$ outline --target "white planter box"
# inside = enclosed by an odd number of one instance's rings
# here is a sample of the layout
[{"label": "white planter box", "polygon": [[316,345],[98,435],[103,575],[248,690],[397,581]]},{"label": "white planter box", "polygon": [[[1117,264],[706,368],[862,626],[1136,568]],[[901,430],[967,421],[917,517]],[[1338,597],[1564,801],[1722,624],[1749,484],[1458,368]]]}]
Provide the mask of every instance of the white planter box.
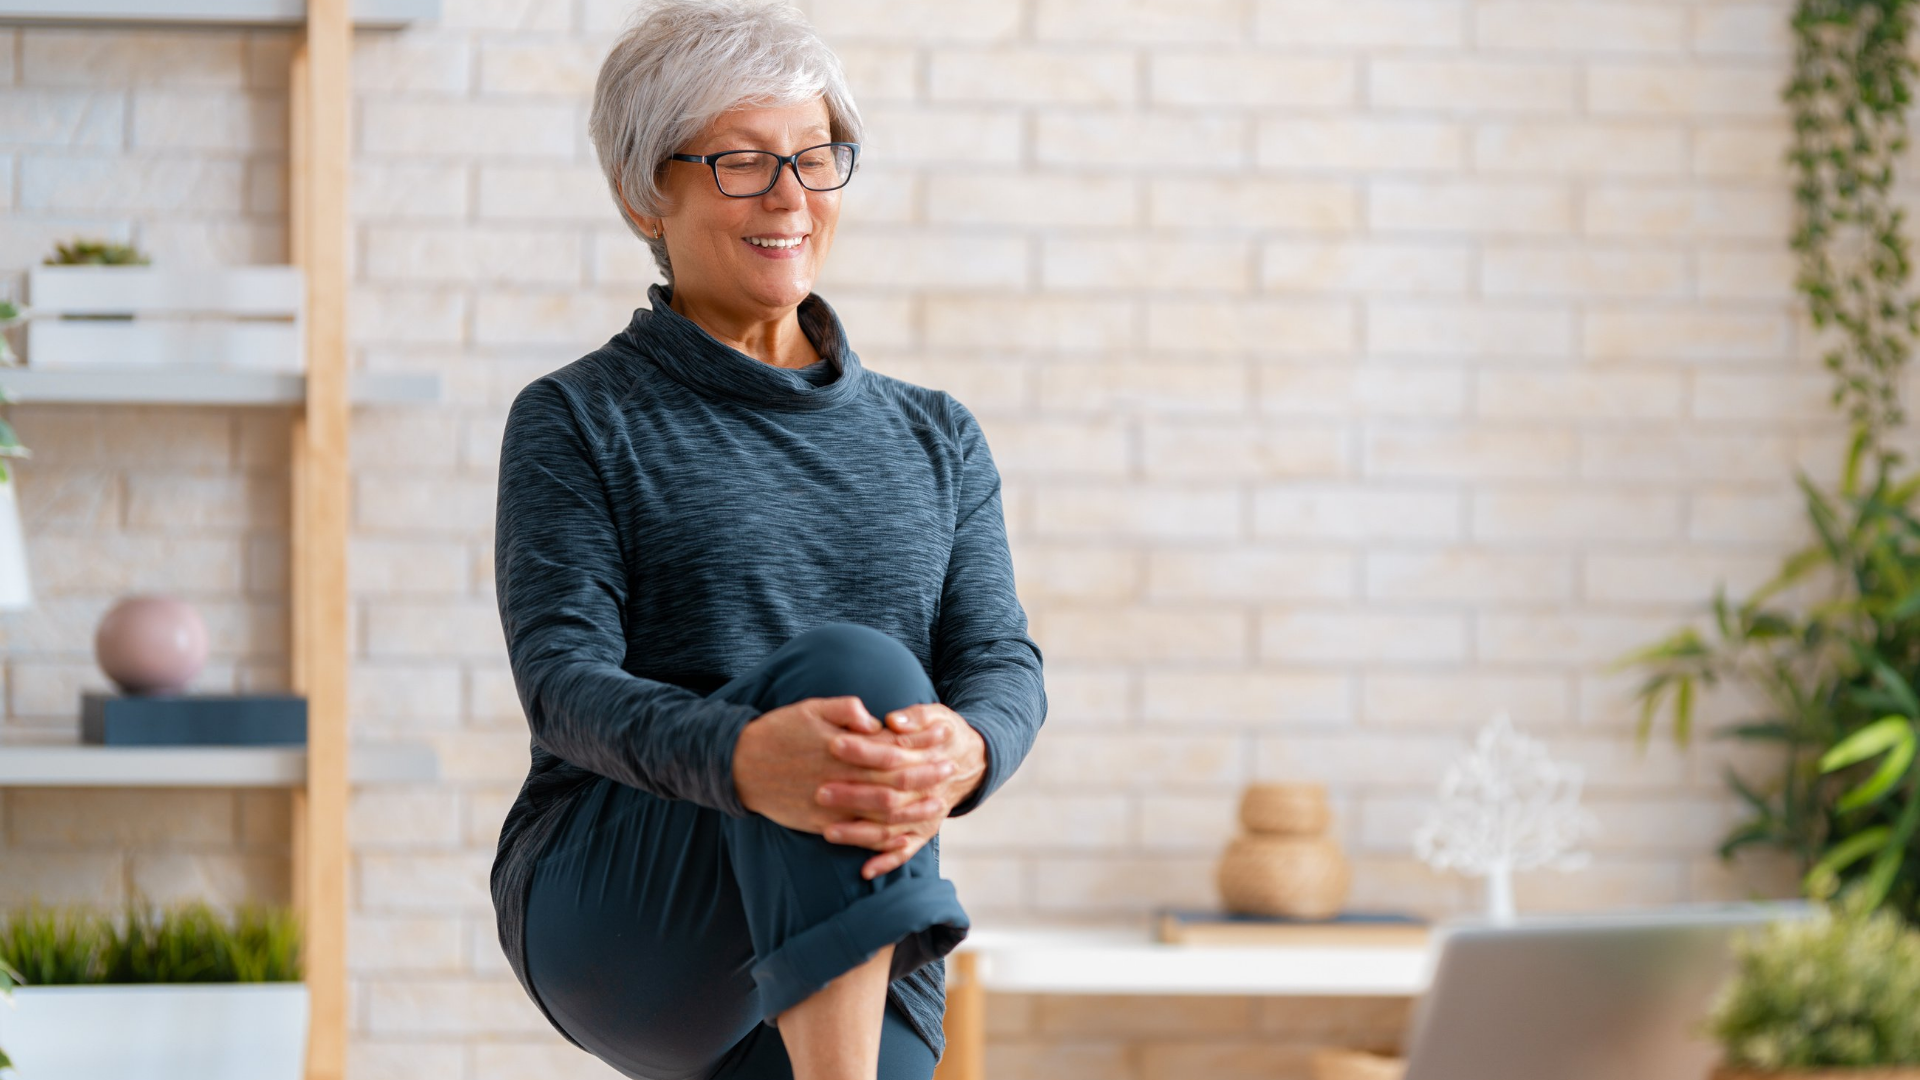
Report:
[{"label": "white planter box", "polygon": [[303,1080],[309,1017],[308,989],[301,981],[265,983],[31,986],[14,989],[10,1005],[0,998],[0,1045],[13,1060],[16,1070],[7,1080]]},{"label": "white planter box", "polygon": [[[304,372],[304,277],[297,266],[169,267],[77,265],[29,267],[26,363],[30,368],[47,369],[117,365],[239,369],[293,373]],[[65,318],[61,316],[115,316],[111,318]]]}]

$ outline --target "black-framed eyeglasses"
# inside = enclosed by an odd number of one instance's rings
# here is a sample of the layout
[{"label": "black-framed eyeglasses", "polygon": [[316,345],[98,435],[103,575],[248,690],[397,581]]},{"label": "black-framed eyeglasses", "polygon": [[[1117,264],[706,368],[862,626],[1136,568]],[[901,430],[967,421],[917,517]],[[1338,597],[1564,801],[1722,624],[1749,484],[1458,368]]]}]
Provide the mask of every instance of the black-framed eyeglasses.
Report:
[{"label": "black-framed eyeglasses", "polygon": [[844,186],[851,178],[859,152],[859,143],[829,142],[784,155],[762,150],[733,150],[704,155],[672,154],[670,160],[707,164],[712,171],[719,190],[727,196],[741,198],[763,195],[777,184],[782,166],[790,166],[802,187],[814,191],[830,191]]}]

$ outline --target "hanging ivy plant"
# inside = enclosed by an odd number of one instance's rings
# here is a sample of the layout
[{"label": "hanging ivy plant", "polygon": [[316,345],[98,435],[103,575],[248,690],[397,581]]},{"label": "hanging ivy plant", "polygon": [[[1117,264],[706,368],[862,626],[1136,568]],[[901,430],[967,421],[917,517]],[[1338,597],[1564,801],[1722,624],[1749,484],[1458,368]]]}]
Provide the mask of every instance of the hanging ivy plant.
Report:
[{"label": "hanging ivy plant", "polygon": [[[1788,557],[1776,575],[1736,605],[1716,586],[1708,636],[1689,626],[1612,664],[1650,668],[1638,691],[1642,745],[1661,705],[1671,705],[1676,740],[1687,743],[1698,687],[1724,681],[1758,691],[1768,711],[1715,731],[1716,736],[1770,744],[1779,750],[1783,774],[1774,784],[1751,783],[1727,767],[1724,777],[1748,815],[1720,845],[1723,860],[1750,844],[1776,847],[1797,857],[1804,892],[1822,898],[1847,887],[1872,907],[1885,903],[1920,923],[1920,638],[1920,475],[1895,477],[1904,457],[1885,440],[1903,421],[1899,381],[1920,330],[1920,307],[1908,293],[1910,271],[1903,210],[1893,201],[1895,163],[1907,146],[1906,115],[1915,66],[1908,53],[1913,0],[1799,0],[1791,21],[1795,42],[1793,73],[1782,94],[1792,114],[1791,164],[1797,213],[1790,245],[1799,258],[1796,282],[1822,346],[1822,361],[1835,378],[1830,402],[1848,418],[1852,432],[1837,491],[1827,493],[1798,471],[1815,542]],[[1790,586],[1826,585],[1828,591],[1800,609],[1772,603]]]}]

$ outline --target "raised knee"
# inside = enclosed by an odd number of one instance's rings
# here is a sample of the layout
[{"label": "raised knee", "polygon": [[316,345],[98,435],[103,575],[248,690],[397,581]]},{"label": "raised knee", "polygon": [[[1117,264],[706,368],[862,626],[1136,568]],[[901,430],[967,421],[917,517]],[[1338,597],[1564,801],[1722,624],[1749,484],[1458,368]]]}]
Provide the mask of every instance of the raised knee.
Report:
[{"label": "raised knee", "polygon": [[867,625],[842,621],[822,624],[797,635],[787,644],[802,654],[818,681],[835,688],[833,694],[857,694],[867,701],[869,708],[889,709],[916,702],[933,700],[931,683],[918,658],[905,644],[886,632]]}]

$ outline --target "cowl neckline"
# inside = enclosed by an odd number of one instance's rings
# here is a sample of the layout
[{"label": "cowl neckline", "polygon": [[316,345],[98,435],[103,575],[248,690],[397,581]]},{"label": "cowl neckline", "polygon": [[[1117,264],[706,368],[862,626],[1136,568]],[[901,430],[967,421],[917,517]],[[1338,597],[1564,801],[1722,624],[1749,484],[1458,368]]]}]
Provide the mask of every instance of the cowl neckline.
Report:
[{"label": "cowl neckline", "polygon": [[856,354],[848,347],[842,323],[827,302],[810,292],[796,309],[801,328],[821,357],[821,362],[801,369],[783,368],[761,361],[719,341],[699,325],[671,308],[671,287],[657,283],[647,290],[651,308],[636,308],[628,326],[619,336],[628,346],[676,380],[701,394],[763,408],[806,410],[832,408],[854,397],[865,372]]}]

